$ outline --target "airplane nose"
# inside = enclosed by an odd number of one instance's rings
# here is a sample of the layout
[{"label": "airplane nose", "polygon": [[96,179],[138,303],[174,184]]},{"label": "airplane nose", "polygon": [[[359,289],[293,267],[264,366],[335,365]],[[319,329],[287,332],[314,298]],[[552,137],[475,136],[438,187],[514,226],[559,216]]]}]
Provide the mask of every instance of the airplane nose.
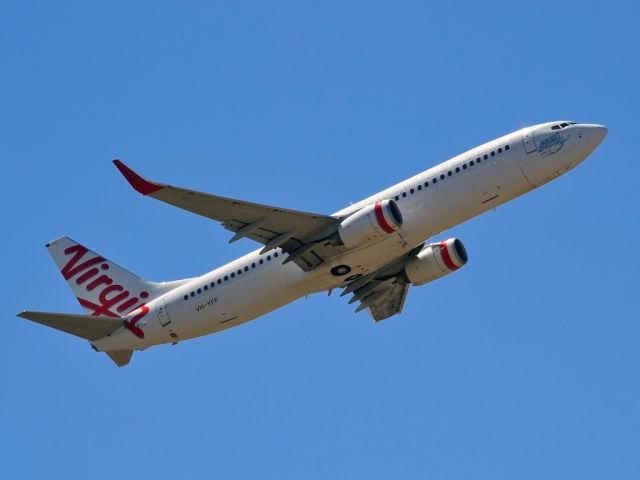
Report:
[{"label": "airplane nose", "polygon": [[598,146],[604,139],[607,135],[608,131],[607,127],[600,125],[594,124],[582,125],[582,130],[586,135],[592,144],[594,148]]}]

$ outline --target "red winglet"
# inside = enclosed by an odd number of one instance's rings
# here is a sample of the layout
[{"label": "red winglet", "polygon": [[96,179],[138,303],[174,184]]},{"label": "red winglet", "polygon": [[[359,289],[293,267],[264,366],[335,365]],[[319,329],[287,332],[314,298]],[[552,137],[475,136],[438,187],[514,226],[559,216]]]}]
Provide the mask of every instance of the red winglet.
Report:
[{"label": "red winglet", "polygon": [[118,169],[134,189],[143,195],[150,195],[164,188],[165,185],[151,182],[141,176],[131,169],[119,160],[116,159],[112,161]]}]

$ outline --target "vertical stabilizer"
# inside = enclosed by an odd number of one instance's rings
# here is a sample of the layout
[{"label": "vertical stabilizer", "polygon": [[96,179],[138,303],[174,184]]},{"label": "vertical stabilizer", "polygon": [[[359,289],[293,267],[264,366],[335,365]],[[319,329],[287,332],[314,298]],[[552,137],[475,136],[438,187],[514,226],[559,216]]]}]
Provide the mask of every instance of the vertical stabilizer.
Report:
[{"label": "vertical stabilizer", "polygon": [[62,237],[47,244],[47,249],[52,256],[64,278],[81,305],[89,315],[116,317],[123,317],[142,305],[182,284],[188,280],[160,283],[147,281],[128,271],[67,237]]}]

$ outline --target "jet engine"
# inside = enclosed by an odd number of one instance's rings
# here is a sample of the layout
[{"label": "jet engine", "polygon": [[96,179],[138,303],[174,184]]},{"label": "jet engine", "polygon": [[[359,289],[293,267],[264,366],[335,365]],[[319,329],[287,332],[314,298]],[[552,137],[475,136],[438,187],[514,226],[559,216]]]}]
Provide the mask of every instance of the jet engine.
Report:
[{"label": "jet engine", "polygon": [[455,238],[451,238],[441,242],[427,245],[415,256],[406,263],[404,271],[407,278],[413,285],[422,285],[444,276],[458,269],[466,264],[468,259],[466,249],[460,240]]},{"label": "jet engine", "polygon": [[402,225],[403,219],[399,208],[394,200],[385,200],[376,202],[365,207],[351,215],[342,221],[338,228],[338,233],[341,243],[348,247],[355,247],[366,242],[376,242],[393,233]]}]

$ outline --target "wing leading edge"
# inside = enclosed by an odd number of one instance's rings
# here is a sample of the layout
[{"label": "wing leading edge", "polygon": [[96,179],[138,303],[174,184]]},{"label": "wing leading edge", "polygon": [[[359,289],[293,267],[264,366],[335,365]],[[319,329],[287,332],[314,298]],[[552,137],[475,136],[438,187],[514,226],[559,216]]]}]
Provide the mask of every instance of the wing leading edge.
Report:
[{"label": "wing leading edge", "polygon": [[142,194],[221,223],[223,227],[235,233],[230,243],[246,237],[265,245],[263,252],[279,247],[290,255],[285,261],[293,261],[306,271],[312,270],[322,263],[328,258],[339,253],[345,249],[332,243],[329,238],[337,229],[339,219],[331,216],[293,210],[223,197],[150,181],[141,176],[119,160],[113,160],[114,164],[134,189]]}]

